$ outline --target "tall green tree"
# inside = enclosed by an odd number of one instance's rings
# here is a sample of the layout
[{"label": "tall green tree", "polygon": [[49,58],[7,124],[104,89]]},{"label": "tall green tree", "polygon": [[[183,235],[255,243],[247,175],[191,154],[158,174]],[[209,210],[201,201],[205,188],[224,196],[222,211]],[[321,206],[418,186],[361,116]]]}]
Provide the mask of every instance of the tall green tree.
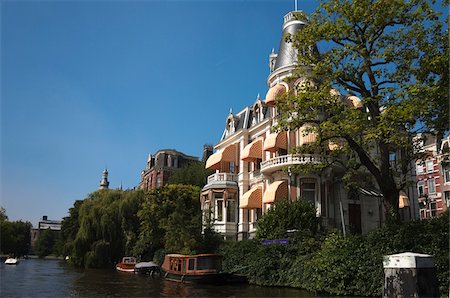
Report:
[{"label": "tall green tree", "polygon": [[[306,77],[310,84],[305,84],[278,100],[282,117],[280,127],[286,129],[296,129],[307,123],[317,123],[314,129],[319,136],[315,145],[298,148],[300,152],[307,150],[346,158],[327,159],[330,163],[339,160],[346,168],[345,182],[355,183],[359,172],[364,171],[371,175],[383,194],[388,221],[398,221],[398,205],[399,191],[407,185],[412,161],[418,158],[411,138],[419,132],[434,132],[440,138],[449,128],[448,27],[433,8],[434,1],[418,0],[323,0],[316,12],[309,17],[299,12],[296,17],[307,21],[308,25],[294,36],[286,36],[299,50],[299,72],[293,77]],[[340,145],[339,149],[331,153],[325,148],[330,141]],[[396,165],[389,161],[392,153],[396,151]],[[317,44],[320,48],[320,54],[314,50]],[[448,1],[444,1],[443,5],[448,7]]]},{"label": "tall green tree", "polygon": [[58,235],[56,234],[60,233],[56,231],[52,231],[49,227],[48,229],[41,232],[35,246],[35,253],[40,257],[44,257],[55,253],[55,244],[57,243]]},{"label": "tall green tree", "polygon": [[0,252],[4,254],[11,254],[17,256],[22,256],[28,254],[30,249],[31,243],[31,228],[32,226],[30,222],[16,221],[9,221],[6,214],[6,210],[2,207],[0,210]]},{"label": "tall green tree", "polygon": [[170,185],[170,184],[154,190],[149,193],[144,204],[138,214],[141,221],[141,228],[139,238],[136,247],[136,253],[150,258],[158,250],[164,248],[167,252],[188,253],[196,253],[201,245],[202,238],[201,233],[201,213],[199,197],[200,195],[200,187],[189,185]]}]

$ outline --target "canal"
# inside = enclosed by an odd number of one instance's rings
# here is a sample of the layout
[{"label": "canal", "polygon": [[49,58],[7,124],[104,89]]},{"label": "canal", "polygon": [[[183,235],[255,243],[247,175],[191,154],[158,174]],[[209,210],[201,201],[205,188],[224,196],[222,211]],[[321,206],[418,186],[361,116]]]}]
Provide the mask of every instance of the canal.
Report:
[{"label": "canal", "polygon": [[77,270],[68,265],[65,261],[51,260],[28,259],[22,261],[17,265],[6,265],[1,261],[0,268],[0,297],[124,297],[313,297],[312,293],[296,289],[284,288],[261,287],[250,285],[229,285],[223,286],[182,284],[161,279],[152,279],[151,277],[118,272],[111,270],[90,269],[86,270]]}]

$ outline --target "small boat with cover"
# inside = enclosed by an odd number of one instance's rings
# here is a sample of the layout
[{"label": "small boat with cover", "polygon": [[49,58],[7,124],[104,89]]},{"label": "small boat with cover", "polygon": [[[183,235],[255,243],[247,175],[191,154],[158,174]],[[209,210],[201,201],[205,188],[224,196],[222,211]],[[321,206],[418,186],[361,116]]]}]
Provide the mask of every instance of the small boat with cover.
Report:
[{"label": "small boat with cover", "polygon": [[150,275],[155,278],[158,277],[160,277],[161,273],[160,272],[160,268],[156,263],[152,262],[140,262],[135,265],[134,272],[138,274],[143,274]]}]

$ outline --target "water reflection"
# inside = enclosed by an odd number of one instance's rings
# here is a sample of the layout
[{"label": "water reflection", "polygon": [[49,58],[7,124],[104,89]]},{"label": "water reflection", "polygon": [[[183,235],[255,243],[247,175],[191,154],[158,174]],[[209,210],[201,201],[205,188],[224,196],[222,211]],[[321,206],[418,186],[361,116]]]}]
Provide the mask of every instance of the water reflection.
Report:
[{"label": "water reflection", "polygon": [[30,259],[21,261],[18,266],[6,266],[2,263],[0,267],[0,278],[1,282],[0,297],[7,297],[117,297],[312,297],[312,294],[298,289],[262,287],[242,284],[221,286],[209,285],[183,284],[158,278],[154,279],[150,276],[137,275],[109,270],[78,270],[71,267],[63,261]]}]

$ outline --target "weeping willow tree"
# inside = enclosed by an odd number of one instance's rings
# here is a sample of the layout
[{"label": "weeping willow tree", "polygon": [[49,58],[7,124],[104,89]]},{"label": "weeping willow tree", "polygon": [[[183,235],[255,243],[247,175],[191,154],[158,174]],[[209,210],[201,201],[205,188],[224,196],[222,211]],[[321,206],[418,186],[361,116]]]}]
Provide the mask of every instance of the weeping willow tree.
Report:
[{"label": "weeping willow tree", "polygon": [[[347,157],[340,160],[346,171],[345,179],[350,183],[356,183],[362,178],[361,171],[371,176],[384,196],[387,221],[398,222],[399,192],[407,187],[408,177],[412,169],[411,164],[417,157],[412,137],[421,132],[433,132],[439,140],[449,128],[448,27],[436,9],[448,11],[448,0],[434,6],[435,1],[415,0],[323,0],[316,12],[309,17],[299,12],[296,17],[309,23],[294,36],[286,36],[299,51],[299,72],[291,79],[306,78],[308,83],[299,84],[297,91],[280,98],[277,104],[281,112],[280,128],[295,130],[306,124],[314,123],[313,127],[318,136],[316,143],[300,149],[331,154],[323,148],[334,146],[336,153]],[[392,163],[392,152],[396,153],[395,164]],[[317,44],[320,51],[314,50]]]},{"label": "weeping willow tree", "polygon": [[124,256],[131,255],[139,233],[140,223],[137,213],[144,199],[144,191],[100,190],[89,195],[85,200],[75,202],[74,207],[70,209],[70,216],[63,219],[62,230],[63,239],[66,243],[65,249],[68,256],[69,255],[72,263],[80,267],[99,268],[111,267]]}]

